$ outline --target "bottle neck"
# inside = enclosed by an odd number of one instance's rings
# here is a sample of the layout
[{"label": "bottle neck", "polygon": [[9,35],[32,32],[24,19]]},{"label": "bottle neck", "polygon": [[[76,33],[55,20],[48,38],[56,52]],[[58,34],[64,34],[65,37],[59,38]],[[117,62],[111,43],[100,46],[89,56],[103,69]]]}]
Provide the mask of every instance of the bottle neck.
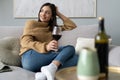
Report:
[{"label": "bottle neck", "polygon": [[99,21],[99,32],[105,32],[104,23],[104,19],[100,20]]}]

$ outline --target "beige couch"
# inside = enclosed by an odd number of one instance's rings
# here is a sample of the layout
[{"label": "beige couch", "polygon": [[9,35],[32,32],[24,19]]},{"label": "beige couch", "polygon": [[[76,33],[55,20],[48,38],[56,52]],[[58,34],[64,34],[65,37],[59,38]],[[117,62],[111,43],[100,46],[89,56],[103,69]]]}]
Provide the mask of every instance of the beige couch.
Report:
[{"label": "beige couch", "polygon": [[[32,72],[24,69],[22,68],[21,67],[21,59],[19,55],[18,56],[19,52],[20,45],[19,43],[19,39],[22,34],[23,30],[23,27],[21,26],[0,26],[0,61],[8,65],[12,68],[13,71],[9,72],[0,73],[0,80],[34,80],[34,74],[36,74]],[[81,37],[92,38],[94,37],[97,32],[98,28],[99,27],[95,24],[91,25],[83,25],[79,26],[75,29],[71,31],[67,31],[63,32],[62,37],[59,41],[60,46],[65,45],[71,44],[72,45],[75,47],[76,47],[76,44],[77,38]],[[116,64],[112,64],[112,59],[110,63],[111,65],[115,65]],[[113,58],[115,57],[111,57],[111,59]],[[112,52],[114,52],[113,50]]]}]

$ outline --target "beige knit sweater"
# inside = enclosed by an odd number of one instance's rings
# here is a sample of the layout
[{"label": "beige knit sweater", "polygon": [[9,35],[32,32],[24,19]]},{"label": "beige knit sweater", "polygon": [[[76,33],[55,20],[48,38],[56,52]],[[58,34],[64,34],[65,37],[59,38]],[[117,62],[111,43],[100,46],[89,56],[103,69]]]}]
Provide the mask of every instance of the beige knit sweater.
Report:
[{"label": "beige knit sweater", "polygon": [[[47,52],[46,47],[46,46],[52,39],[52,34],[50,30],[49,29],[48,23],[35,21],[36,20],[29,20],[31,21],[27,21],[24,28],[23,35],[21,37],[20,41],[21,47],[19,56],[20,55],[21,55],[28,50],[32,49],[40,53],[45,53]],[[76,26],[73,21],[72,21],[69,19],[66,20],[62,23],[65,25],[61,25],[62,29],[62,31],[67,30],[71,30],[75,28]]]}]

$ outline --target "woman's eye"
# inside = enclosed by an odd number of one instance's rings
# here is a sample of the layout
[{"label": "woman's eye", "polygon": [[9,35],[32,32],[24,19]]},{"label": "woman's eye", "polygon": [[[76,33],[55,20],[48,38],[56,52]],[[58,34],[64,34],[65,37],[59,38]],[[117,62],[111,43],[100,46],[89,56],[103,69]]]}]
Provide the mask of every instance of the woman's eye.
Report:
[{"label": "woman's eye", "polygon": [[51,13],[47,11],[46,14],[51,14]]},{"label": "woman's eye", "polygon": [[51,14],[51,12],[42,10],[39,12],[47,14]]}]

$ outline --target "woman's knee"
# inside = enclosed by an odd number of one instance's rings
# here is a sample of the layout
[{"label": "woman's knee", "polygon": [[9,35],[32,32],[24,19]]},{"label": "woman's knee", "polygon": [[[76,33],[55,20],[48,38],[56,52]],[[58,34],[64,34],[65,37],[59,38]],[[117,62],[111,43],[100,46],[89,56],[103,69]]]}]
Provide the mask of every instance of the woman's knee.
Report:
[{"label": "woman's knee", "polygon": [[67,47],[69,51],[75,52],[75,50],[74,46],[70,45],[65,46]]},{"label": "woman's knee", "polygon": [[41,64],[36,61],[29,59],[25,59],[23,60],[22,61],[22,68],[30,71],[35,72],[40,71],[40,67],[43,65],[39,65]]}]

